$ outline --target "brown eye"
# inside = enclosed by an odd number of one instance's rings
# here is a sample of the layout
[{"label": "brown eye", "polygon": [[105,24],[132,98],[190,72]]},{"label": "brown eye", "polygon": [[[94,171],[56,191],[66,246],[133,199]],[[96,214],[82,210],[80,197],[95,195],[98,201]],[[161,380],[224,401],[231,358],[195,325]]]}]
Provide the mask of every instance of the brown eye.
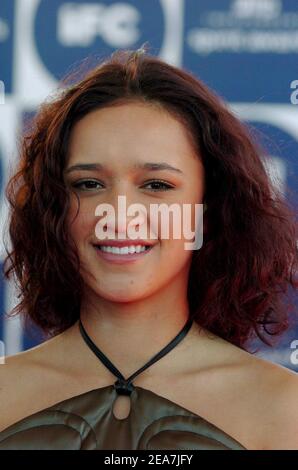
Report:
[{"label": "brown eye", "polygon": [[[99,189],[95,186],[97,185],[101,185],[102,184],[98,181],[94,180],[80,180],[82,181],[78,181],[72,184],[73,187],[84,190],[85,191],[96,189]],[[84,185],[85,185],[85,187],[81,186]]]},{"label": "brown eye", "polygon": [[156,187],[152,188],[153,191],[164,191],[172,189],[174,189],[172,186],[165,182],[158,180],[153,180],[153,181],[146,183],[145,186],[152,185]]}]

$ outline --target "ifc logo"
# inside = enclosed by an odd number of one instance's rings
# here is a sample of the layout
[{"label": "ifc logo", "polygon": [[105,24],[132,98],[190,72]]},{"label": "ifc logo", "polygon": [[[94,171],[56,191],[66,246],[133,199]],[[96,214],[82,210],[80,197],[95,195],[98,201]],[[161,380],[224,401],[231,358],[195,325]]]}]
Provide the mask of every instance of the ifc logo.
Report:
[{"label": "ifc logo", "polygon": [[165,21],[162,7],[158,0],[150,0],[150,2],[141,2],[137,0],[118,1],[112,0],[74,0],[70,1],[54,0],[41,0],[36,12],[34,24],[34,32],[36,47],[41,60],[51,74],[59,80],[63,77],[71,66],[87,57],[98,55],[102,58],[112,53],[116,49],[137,49],[145,42],[149,41],[150,45],[155,55],[161,49],[165,26]]}]

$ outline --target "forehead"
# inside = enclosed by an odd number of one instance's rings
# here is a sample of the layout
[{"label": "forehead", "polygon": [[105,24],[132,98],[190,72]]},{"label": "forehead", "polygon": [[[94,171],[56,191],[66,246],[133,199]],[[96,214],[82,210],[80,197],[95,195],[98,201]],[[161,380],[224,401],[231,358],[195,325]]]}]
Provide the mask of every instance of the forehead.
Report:
[{"label": "forehead", "polygon": [[75,163],[83,158],[89,161],[104,161],[108,164],[116,163],[124,160],[128,162],[144,160],[160,161],[161,156],[164,161],[176,163],[185,161],[185,158],[194,158],[198,159],[189,133],[181,122],[164,109],[151,104],[137,103],[133,102],[120,104],[95,110],[86,115],[74,125],[70,137],[68,151],[68,159],[70,163]]}]

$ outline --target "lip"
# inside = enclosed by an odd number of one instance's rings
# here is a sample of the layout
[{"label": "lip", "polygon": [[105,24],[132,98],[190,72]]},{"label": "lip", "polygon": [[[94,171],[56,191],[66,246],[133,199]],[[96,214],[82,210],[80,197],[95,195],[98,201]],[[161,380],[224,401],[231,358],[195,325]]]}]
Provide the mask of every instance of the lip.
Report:
[{"label": "lip", "polygon": [[126,264],[134,262],[143,258],[150,252],[151,252],[154,246],[155,245],[150,245],[149,249],[144,251],[140,253],[127,254],[123,255],[105,252],[94,246],[94,248],[96,251],[98,256],[102,259],[111,263],[120,264]]}]

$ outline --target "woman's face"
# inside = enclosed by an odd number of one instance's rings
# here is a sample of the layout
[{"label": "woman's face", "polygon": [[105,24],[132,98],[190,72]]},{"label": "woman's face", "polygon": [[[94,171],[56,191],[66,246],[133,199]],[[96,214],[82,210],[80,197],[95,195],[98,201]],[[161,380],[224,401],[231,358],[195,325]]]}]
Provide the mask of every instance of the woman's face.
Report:
[{"label": "woman's face", "polygon": [[[65,181],[71,192],[71,204],[67,220],[70,234],[76,245],[81,263],[81,273],[87,288],[97,295],[111,301],[124,302],[142,299],[151,295],[169,284],[175,286],[181,282],[186,284],[193,251],[185,249],[185,242],[190,242],[189,236],[184,237],[181,219],[181,237],[177,238],[173,236],[173,220],[170,212],[169,236],[161,234],[161,219],[154,223],[150,213],[151,204],[179,205],[182,209],[184,204],[191,205],[192,222],[189,229],[195,230],[194,219],[195,204],[203,203],[204,185],[204,168],[191,144],[189,137],[183,125],[163,109],[137,102],[131,102],[93,111],[76,123],[72,130],[69,143],[67,162],[64,174]],[[109,204],[115,209],[115,239],[131,239],[126,230],[129,225],[142,234],[138,238],[148,241],[152,246],[150,250],[133,261],[120,264],[105,259],[94,245],[100,241],[95,230],[98,223],[111,229],[110,218],[96,215],[95,208],[101,204]],[[118,195],[125,196],[126,209],[133,203],[141,204],[146,209],[142,212],[127,216],[126,224],[122,218],[118,218]],[[70,168],[83,164],[99,165],[87,168]],[[161,163],[177,169],[162,168],[152,165]],[[143,228],[147,226],[147,236],[143,236]],[[80,202],[79,212],[76,217],[78,206],[76,194]]]}]

